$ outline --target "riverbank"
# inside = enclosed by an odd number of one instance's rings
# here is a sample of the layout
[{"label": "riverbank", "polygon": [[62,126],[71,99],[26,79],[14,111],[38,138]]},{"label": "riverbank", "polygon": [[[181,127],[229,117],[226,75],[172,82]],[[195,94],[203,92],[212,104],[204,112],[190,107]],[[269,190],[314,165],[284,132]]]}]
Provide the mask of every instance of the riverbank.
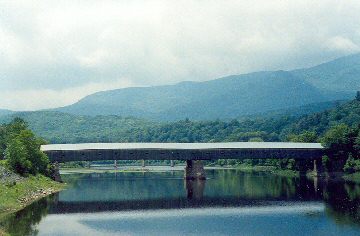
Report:
[{"label": "riverbank", "polygon": [[226,168],[237,169],[246,172],[267,172],[276,175],[287,177],[297,177],[300,175],[299,171],[297,171],[286,169],[281,169],[277,168],[274,166],[257,166],[241,165],[237,165],[239,166],[229,167],[224,167]]},{"label": "riverbank", "polygon": [[[63,190],[66,184],[59,183],[41,175],[27,177],[25,178],[18,175],[12,172],[1,166],[0,167],[0,221],[8,215],[24,208],[29,205],[33,202],[50,194]],[[6,235],[6,232],[4,232],[0,224],[0,236]]]},{"label": "riverbank", "polygon": [[[178,165],[173,167],[167,166],[144,166],[146,167],[138,166],[121,166],[116,169],[112,166],[99,166],[88,168],[61,168],[60,172],[62,175],[71,174],[80,174],[103,173],[109,173],[132,172],[158,172],[179,171],[183,171],[185,167],[184,165]],[[232,169],[239,170],[245,172],[264,172],[275,175],[286,177],[299,177],[301,172],[287,169],[280,169],[274,166],[258,166],[240,165],[237,166],[205,166],[205,169],[209,170],[224,169]],[[344,180],[353,182],[360,183],[360,173],[347,174],[345,173],[338,172],[336,173],[324,173],[323,177],[330,177],[343,178]],[[308,177],[316,177],[316,175],[310,171],[306,173]]]},{"label": "riverbank", "polygon": [[[61,174],[68,174],[79,173],[83,174],[96,173],[107,173],[130,172],[156,172],[179,171],[183,171],[185,167],[184,165],[178,165],[173,167],[167,166],[147,166],[143,167],[139,166],[121,166],[116,169],[112,166],[99,166],[88,168],[61,168],[60,171]],[[205,166],[205,169],[209,170],[218,169],[235,169],[240,170],[244,172],[267,172],[271,174],[288,177],[298,177],[300,172],[296,171],[283,169],[279,169],[273,166],[256,166],[240,165],[238,166]]]}]

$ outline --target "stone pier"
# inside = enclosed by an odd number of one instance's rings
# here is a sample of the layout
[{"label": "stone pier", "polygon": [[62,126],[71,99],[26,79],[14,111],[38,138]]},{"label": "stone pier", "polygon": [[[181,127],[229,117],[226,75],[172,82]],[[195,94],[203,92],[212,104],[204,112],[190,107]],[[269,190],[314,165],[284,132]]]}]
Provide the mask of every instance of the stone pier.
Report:
[{"label": "stone pier", "polygon": [[56,162],[52,164],[51,173],[51,177],[54,181],[61,182],[62,182],[61,176],[60,175],[60,171],[59,164],[60,163]]},{"label": "stone pier", "polygon": [[142,166],[144,169],[145,165],[145,160],[143,158],[142,162]]},{"label": "stone pier", "polygon": [[322,159],[314,159],[313,162],[313,174],[315,177],[319,176],[323,176],[324,172],[324,169],[322,163]]},{"label": "stone pier", "polygon": [[175,163],[174,165],[174,160],[170,160],[170,166],[173,167],[174,167]]},{"label": "stone pier", "polygon": [[187,160],[186,163],[184,178],[190,180],[205,180],[206,178],[203,162],[200,160]]}]

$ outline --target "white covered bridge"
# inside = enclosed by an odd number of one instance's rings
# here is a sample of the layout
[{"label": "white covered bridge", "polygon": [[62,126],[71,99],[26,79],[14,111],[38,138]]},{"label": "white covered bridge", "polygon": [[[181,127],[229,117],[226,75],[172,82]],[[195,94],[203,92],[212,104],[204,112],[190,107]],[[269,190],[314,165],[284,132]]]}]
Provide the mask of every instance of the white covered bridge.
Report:
[{"label": "white covered bridge", "polygon": [[227,143],[91,143],[69,144],[58,144],[42,145],[41,150],[47,154],[51,162],[87,161],[108,160],[183,160],[187,161],[187,166],[188,176],[197,176],[201,177],[203,174],[203,166],[200,160],[229,159],[242,159],[283,158],[306,159],[317,160],[323,155],[323,146],[319,143],[300,143],[278,142],[231,142]]}]

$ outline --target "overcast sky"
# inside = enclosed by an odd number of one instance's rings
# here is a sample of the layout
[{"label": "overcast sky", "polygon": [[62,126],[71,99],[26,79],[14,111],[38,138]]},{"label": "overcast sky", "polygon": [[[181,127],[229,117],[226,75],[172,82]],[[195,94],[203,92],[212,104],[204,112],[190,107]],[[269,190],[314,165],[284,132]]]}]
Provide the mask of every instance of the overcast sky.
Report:
[{"label": "overcast sky", "polygon": [[221,0],[173,1],[169,0],[77,1],[27,1],[2,0],[0,4],[0,107],[16,110],[28,110],[61,106],[73,103],[88,94],[98,91],[133,86],[144,86],[170,84],[185,80],[200,81],[213,79],[224,76],[262,70],[290,69],[314,65],[341,56],[359,52],[360,48],[360,1],[356,0],[339,1],[335,0],[293,0],[256,0],[242,1]]}]

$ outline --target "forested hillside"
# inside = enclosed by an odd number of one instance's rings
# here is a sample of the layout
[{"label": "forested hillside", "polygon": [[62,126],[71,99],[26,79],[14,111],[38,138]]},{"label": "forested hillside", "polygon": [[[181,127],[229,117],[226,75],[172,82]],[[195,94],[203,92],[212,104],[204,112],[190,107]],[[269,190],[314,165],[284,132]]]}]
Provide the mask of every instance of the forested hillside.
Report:
[{"label": "forested hillside", "polygon": [[15,112],[5,109],[0,109],[0,116],[8,115],[13,113]]},{"label": "forested hillside", "polygon": [[32,112],[25,112],[7,116],[2,118],[2,122],[8,122],[17,115],[28,122],[31,129],[38,135],[42,137],[51,143],[111,142],[208,142],[231,141],[249,141],[253,140],[262,141],[287,141],[291,135],[298,135],[306,131],[313,131],[317,137],[321,137],[324,132],[334,125],[343,123],[353,127],[360,123],[360,104],[359,100],[353,100],[344,104],[340,104],[336,107],[322,112],[298,117],[289,115],[285,116],[263,117],[224,121],[219,120],[209,121],[194,121],[187,119],[174,122],[157,122],[134,118],[125,118],[117,116],[82,116],[50,111]]},{"label": "forested hillside", "polygon": [[321,135],[327,130],[331,127],[340,124],[345,124],[351,127],[357,127],[360,123],[360,99],[356,99],[331,109],[325,111],[304,116],[292,124],[285,128],[282,132],[284,134],[295,133],[299,133],[305,130],[313,131],[318,134]]}]

